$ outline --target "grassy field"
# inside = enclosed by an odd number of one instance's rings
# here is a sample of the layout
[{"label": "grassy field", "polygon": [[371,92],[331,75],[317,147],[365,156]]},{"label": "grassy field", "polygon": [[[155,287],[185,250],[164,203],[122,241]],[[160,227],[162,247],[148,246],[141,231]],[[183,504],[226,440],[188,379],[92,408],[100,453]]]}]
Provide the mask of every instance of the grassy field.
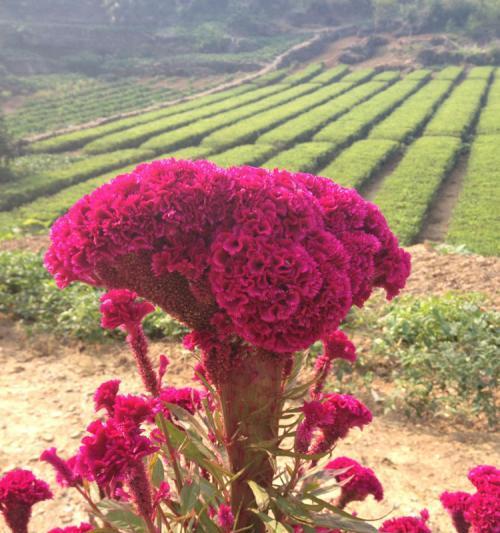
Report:
[{"label": "grassy field", "polygon": [[[422,231],[430,212],[440,208],[440,197],[461,154],[467,158],[462,186],[446,223],[446,241],[486,255],[498,255],[500,251],[495,239],[500,230],[495,208],[498,203],[498,148],[500,144],[500,69],[491,67],[464,68],[453,66],[434,71],[423,69],[405,73],[392,70],[359,69],[351,72],[343,65],[328,70],[318,63],[297,72],[278,71],[239,86],[178,104],[35,142],[26,147],[27,154],[14,161],[14,178],[0,185],[0,238],[43,232],[75,201],[115,175],[129,171],[138,162],[167,157],[210,159],[222,166],[243,164],[317,173],[348,187],[354,187],[379,205],[403,244],[412,244],[423,238]],[[125,83],[106,91],[91,84],[78,88],[80,97],[98,107],[115,100],[121,89],[125,95],[128,87]],[[67,99],[58,102],[47,101],[44,108],[63,112]]]}]

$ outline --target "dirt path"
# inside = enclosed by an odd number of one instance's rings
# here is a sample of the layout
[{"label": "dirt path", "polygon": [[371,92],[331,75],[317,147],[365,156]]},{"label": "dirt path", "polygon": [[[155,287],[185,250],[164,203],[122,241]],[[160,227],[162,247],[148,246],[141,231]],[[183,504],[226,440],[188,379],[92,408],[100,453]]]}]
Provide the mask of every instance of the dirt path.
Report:
[{"label": "dirt path", "polygon": [[450,220],[459,196],[467,170],[468,154],[463,154],[458,160],[454,168],[442,185],[438,191],[434,200],[430,206],[424,225],[417,239],[418,242],[429,241],[439,242],[444,240],[447,234]]},{"label": "dirt path", "polygon": [[[73,493],[56,488],[51,469],[37,460],[44,448],[55,446],[66,456],[75,453],[86,426],[92,419],[92,393],[100,383],[111,378],[121,378],[123,392],[142,392],[128,349],[119,343],[105,346],[75,345],[63,347],[52,337],[28,338],[19,325],[4,318],[0,320],[0,411],[3,415],[0,424],[0,472],[18,466],[29,468],[52,483],[56,493],[56,500],[38,505],[34,514],[31,532],[43,533],[52,526],[85,520],[83,508]],[[377,518],[393,510],[396,515],[415,512],[428,506],[432,517],[431,525],[433,533],[450,533],[451,527],[438,501],[439,494],[444,490],[471,490],[466,478],[467,469],[481,463],[500,464],[500,450],[494,446],[494,434],[448,430],[381,415],[362,432],[356,431],[338,447],[336,454],[351,456],[374,469],[384,485],[386,496],[382,505],[369,501],[356,508],[362,516]],[[440,255],[423,245],[410,247],[413,258],[413,272],[405,292],[413,294],[441,293],[449,289],[486,292],[499,305],[499,294],[491,292],[500,279],[500,259],[457,255]],[[151,347],[154,358],[164,351],[172,360],[167,382],[178,385],[189,383],[193,358],[178,345],[157,343]],[[26,248],[40,247],[45,241],[31,239],[24,243]]]}]

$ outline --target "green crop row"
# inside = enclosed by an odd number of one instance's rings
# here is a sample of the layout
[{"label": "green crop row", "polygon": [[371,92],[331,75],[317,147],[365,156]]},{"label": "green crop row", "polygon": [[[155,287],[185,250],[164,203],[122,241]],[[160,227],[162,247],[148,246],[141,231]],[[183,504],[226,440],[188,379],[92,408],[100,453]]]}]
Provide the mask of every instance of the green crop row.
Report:
[{"label": "green crop row", "polygon": [[470,70],[467,76],[468,79],[490,79],[494,72],[496,67],[488,66],[478,66],[470,69]]},{"label": "green crop row", "polygon": [[318,64],[312,64],[305,68],[301,70],[286,77],[283,81],[283,83],[294,85],[303,83],[310,80],[315,76],[321,73],[324,69],[323,62]]},{"label": "green crop row", "polygon": [[432,80],[419,91],[414,94],[410,97],[371,131],[370,138],[379,139],[390,139],[401,142],[404,142],[418,134],[421,129],[434,113],[436,109],[447,95],[451,89],[454,82],[450,80]]},{"label": "green crop row", "polygon": [[399,238],[403,245],[412,244],[420,231],[429,207],[438,189],[453,167],[458,157],[461,147],[461,139],[454,137],[437,137],[422,137],[410,146],[401,162],[393,173],[385,178],[374,200],[381,209],[391,228]]},{"label": "green crop row", "polygon": [[255,88],[252,84],[245,84],[235,88],[205,96],[174,105],[161,109],[110,122],[99,126],[84,129],[70,133],[58,135],[44,140],[33,143],[30,147],[31,151],[40,153],[47,152],[60,152],[81,147],[91,141],[107,134],[142,124],[165,117],[188,111],[239,95]]},{"label": "green crop row", "polygon": [[356,70],[346,75],[343,79],[344,82],[355,83],[360,83],[372,78],[376,74],[376,70],[373,68],[366,68],[364,69]]},{"label": "green crop row", "polygon": [[435,79],[444,80],[451,80],[455,81],[464,73],[464,68],[460,66],[449,66],[436,73]]},{"label": "green crop row", "polygon": [[500,255],[500,219],[498,215],[498,210],[500,203],[500,135],[479,135],[473,143],[464,184],[451,218],[447,241],[456,244],[462,244],[472,251],[484,255]]},{"label": "green crop row", "polygon": [[383,81],[394,82],[400,79],[401,75],[402,74],[398,71],[387,70],[379,73],[375,75],[372,79],[372,81]]},{"label": "green crop row", "polygon": [[342,186],[359,189],[373,177],[374,175],[382,166],[399,148],[399,143],[389,140],[378,139],[374,140],[369,139],[358,141],[344,151],[331,163],[325,168],[319,172],[319,175],[329,178]]},{"label": "green crop row", "polygon": [[314,141],[321,141],[334,143],[340,148],[361,137],[376,123],[387,115],[397,106],[419,88],[423,84],[421,80],[408,81],[402,80],[356,107],[336,121],[329,124],[319,131],[313,138]]},{"label": "green crop row", "polygon": [[[41,231],[46,232],[49,226],[80,198],[90,193],[95,189],[108,181],[114,176],[130,172],[136,167],[136,163],[100,175],[68,187],[50,196],[42,196],[31,202],[7,212],[0,212],[0,239],[6,238],[25,233],[36,233]],[[155,157],[155,159],[162,159],[173,157],[180,159],[198,159],[208,157],[211,151],[198,147],[190,147],[179,151]],[[150,157],[146,156],[138,161],[146,160]]]},{"label": "green crop row", "polygon": [[282,152],[263,163],[262,167],[273,169],[275,168],[286,169],[293,172],[306,172],[311,173],[324,166],[329,162],[336,148],[334,144],[325,142],[309,142],[295,145],[294,147]]},{"label": "green crop row", "polygon": [[77,182],[84,181],[107,171],[146,159],[154,155],[151,151],[143,149],[129,149],[93,157],[78,161],[60,169],[56,169],[36,175],[30,175],[24,178],[0,187],[0,210],[11,209],[45,194],[51,194]]},{"label": "green crop row", "polygon": [[[258,137],[256,143],[272,144],[281,147],[286,147],[296,142],[304,142],[310,139],[317,131],[330,122],[334,120],[351,109],[356,105],[377,93],[385,88],[386,84],[382,82],[370,81],[352,89],[345,93],[311,110],[301,114],[294,118],[283,123]],[[255,131],[262,131],[262,128],[257,121]]]},{"label": "green crop row", "polygon": [[463,137],[470,129],[480,109],[482,101],[487,90],[489,82],[488,79],[467,79],[458,86],[440,108],[429,123],[424,131],[424,135],[450,136]]},{"label": "green crop row", "polygon": [[489,91],[487,103],[481,112],[477,130],[477,134],[495,134],[500,133],[500,77],[497,77],[491,86]]},{"label": "green crop row", "polygon": [[[333,97],[346,89],[345,85],[341,83],[318,87],[318,85],[305,83],[291,88],[277,95],[214,117],[205,119],[180,129],[154,137],[141,146],[158,152],[175,149],[200,142],[203,138],[203,145],[212,147],[218,152],[236,145],[249,143],[259,134],[255,130],[255,121],[259,120],[264,130],[286,119],[296,115]],[[299,91],[307,94],[291,99],[291,93]],[[310,93],[310,87],[314,87],[314,91]],[[212,135],[212,131],[217,133]]]},{"label": "green crop row", "polygon": [[286,101],[286,97],[293,98],[299,92],[308,88],[304,85],[281,92],[278,83],[248,91],[243,94],[228,98],[212,104],[181,113],[156,120],[103,136],[85,145],[83,149],[85,153],[94,154],[104,153],[126,147],[136,147],[148,139],[162,133],[184,126],[193,122],[238,108],[257,101],[264,102],[266,97],[274,94],[278,100]]},{"label": "green crop row", "polygon": [[284,68],[282,69],[275,70],[268,73],[252,80],[252,84],[253,83],[258,86],[263,86],[278,82],[284,78],[286,74],[288,69]]},{"label": "green crop row", "polygon": [[238,165],[246,165],[255,166],[259,165],[264,161],[268,159],[277,152],[276,146],[261,144],[257,145],[249,144],[247,145],[241,145],[230,149],[224,152],[210,156],[210,160],[216,164],[223,167],[228,167]]},{"label": "green crop row", "polygon": [[418,69],[411,72],[405,76],[406,81],[407,80],[426,80],[430,78],[432,73],[432,71],[428,69]]},{"label": "green crop row", "polygon": [[347,74],[349,71],[348,67],[344,65],[338,65],[337,67],[323,71],[323,72],[308,81],[311,83],[327,84],[338,80]]}]

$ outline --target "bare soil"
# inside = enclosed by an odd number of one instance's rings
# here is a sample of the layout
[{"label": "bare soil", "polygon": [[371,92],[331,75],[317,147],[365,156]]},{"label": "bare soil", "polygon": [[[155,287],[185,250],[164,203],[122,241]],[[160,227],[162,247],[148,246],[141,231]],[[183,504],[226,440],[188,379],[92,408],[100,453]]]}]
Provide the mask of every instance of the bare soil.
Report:
[{"label": "bare soil", "polygon": [[[55,446],[65,457],[75,453],[85,428],[94,416],[92,409],[92,394],[99,383],[112,378],[121,378],[123,392],[140,393],[141,388],[133,362],[125,346],[118,343],[97,346],[80,343],[64,346],[51,336],[29,338],[21,326],[3,317],[0,322],[0,411],[3,415],[0,421],[0,472],[16,467],[29,468],[52,484],[56,495],[56,500],[37,504],[30,531],[43,533],[51,527],[78,522],[86,518],[84,507],[74,493],[56,487],[51,468],[37,460],[44,448]],[[467,470],[480,463],[500,464],[500,452],[493,433],[414,423],[403,418],[387,415],[378,417],[362,432],[356,430],[337,447],[336,454],[351,456],[375,470],[385,488],[385,500],[381,504],[371,501],[353,507],[362,517],[379,518],[391,512],[393,516],[415,513],[426,506],[430,511],[432,532],[447,533],[453,530],[439,503],[439,494],[445,490],[472,490],[466,478]],[[478,291],[489,295],[494,306],[500,304],[498,289],[500,276],[500,259],[451,254],[442,256],[426,245],[417,245],[409,249],[413,257],[413,272],[405,292],[412,294],[442,293],[449,290]],[[161,352],[166,353],[172,361],[167,377],[168,384],[181,385],[190,382],[194,360],[180,345],[169,343],[153,343],[150,349],[155,361]],[[45,248],[47,239],[30,238],[10,243],[32,250]]]}]

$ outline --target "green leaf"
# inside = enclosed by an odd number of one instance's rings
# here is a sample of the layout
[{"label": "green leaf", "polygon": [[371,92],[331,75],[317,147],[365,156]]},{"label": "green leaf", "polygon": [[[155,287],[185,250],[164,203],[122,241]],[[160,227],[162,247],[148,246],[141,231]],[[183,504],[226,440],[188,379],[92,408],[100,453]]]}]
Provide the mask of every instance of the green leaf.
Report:
[{"label": "green leaf", "polygon": [[155,454],[150,466],[151,472],[151,476],[152,482],[155,487],[159,487],[164,480],[165,480],[163,463],[159,455],[160,454]]},{"label": "green leaf", "polygon": [[118,528],[125,529],[125,531],[133,533],[147,533],[147,527],[142,518],[133,513],[131,506],[114,501],[105,499],[98,503],[97,506],[100,510],[106,511],[104,515],[107,521]]},{"label": "green leaf", "polygon": [[181,509],[181,514],[185,515],[193,509],[200,495],[200,487],[197,483],[193,482],[192,483],[186,484],[182,487],[180,495]]},{"label": "green leaf", "polygon": [[268,493],[254,481],[250,480],[248,484],[254,495],[257,506],[259,511],[263,511],[268,508],[270,501],[270,497]]}]

